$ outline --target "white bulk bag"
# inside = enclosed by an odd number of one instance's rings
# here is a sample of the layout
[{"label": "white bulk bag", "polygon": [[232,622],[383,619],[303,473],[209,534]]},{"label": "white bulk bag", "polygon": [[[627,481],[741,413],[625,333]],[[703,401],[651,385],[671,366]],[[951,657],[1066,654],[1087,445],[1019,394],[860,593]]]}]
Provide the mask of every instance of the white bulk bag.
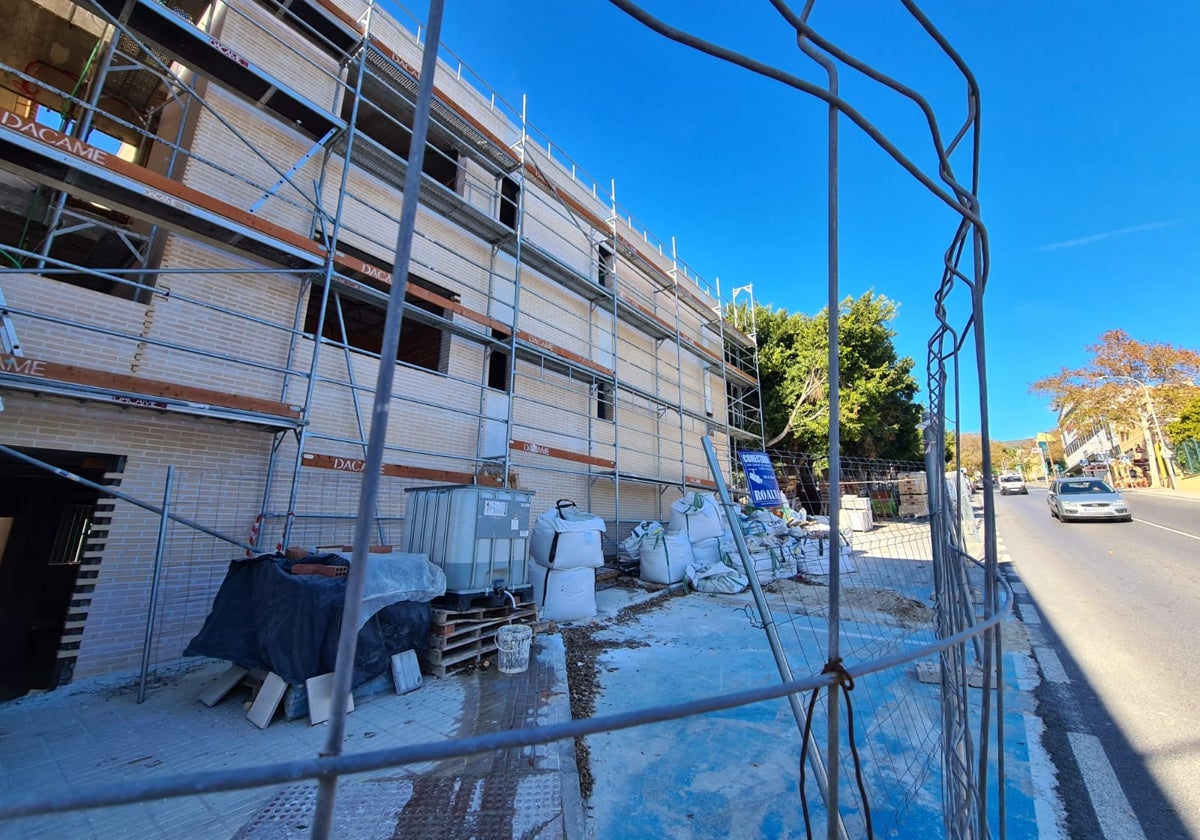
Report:
[{"label": "white bulk bag", "polygon": [[738,571],[722,562],[718,561],[707,565],[697,562],[689,565],[685,570],[685,574],[692,587],[698,592],[735,594],[744,590],[749,585],[749,580],[743,572]]},{"label": "white bulk bag", "polygon": [[722,555],[721,538],[717,537],[692,543],[692,551],[695,564],[700,567],[706,567],[712,564],[721,562]]},{"label": "white bulk bag", "polygon": [[674,533],[686,533],[691,543],[721,536],[723,529],[719,508],[714,496],[710,493],[691,492],[685,495],[671,504],[671,510],[668,531]]},{"label": "white bulk bag", "polygon": [[596,568],[603,566],[604,562],[601,534],[605,532],[606,527],[603,519],[579,510],[573,501],[563,499],[557,502],[554,508],[540,515],[535,524],[530,540],[530,554],[536,564],[553,569]]},{"label": "white bulk bag", "polygon": [[621,548],[629,558],[636,560],[640,558],[640,544],[642,539],[647,533],[665,530],[660,523],[643,520],[631,530],[630,534],[621,544]]},{"label": "white bulk bag", "polygon": [[550,568],[536,565],[529,571],[533,582],[534,602],[539,619],[550,621],[575,621],[594,617],[597,612],[595,592],[595,571],[589,567],[565,568]]},{"label": "white bulk bag", "polygon": [[691,545],[686,533],[676,533],[660,532],[644,536],[641,544],[640,579],[647,582],[661,584],[674,584],[683,580],[686,567],[695,560]]},{"label": "white bulk bag", "polygon": [[788,526],[779,516],[769,510],[764,509],[760,509],[753,512],[749,518],[754,524],[756,532],[764,532],[768,534],[777,536],[786,535]]}]

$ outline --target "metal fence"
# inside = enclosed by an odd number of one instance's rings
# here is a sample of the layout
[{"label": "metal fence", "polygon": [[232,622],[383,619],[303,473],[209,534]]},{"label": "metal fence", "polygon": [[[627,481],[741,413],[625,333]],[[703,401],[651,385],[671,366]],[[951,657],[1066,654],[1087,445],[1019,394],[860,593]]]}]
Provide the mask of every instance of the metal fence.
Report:
[{"label": "metal fence", "polygon": [[[956,807],[974,802],[981,785],[995,787],[995,780],[980,779],[971,745],[988,738],[979,715],[982,646],[970,638],[996,619],[980,609],[986,574],[969,552],[979,552],[979,543],[956,546],[961,524],[949,529],[931,509],[901,512],[902,502],[920,482],[925,500],[952,496],[943,474],[926,485],[927,474],[914,463],[843,459],[840,502],[845,516],[840,540],[830,540],[823,549],[831,557],[840,541],[839,588],[830,587],[828,574],[794,569],[767,575],[769,607],[761,622],[771,622],[789,674],[772,692],[800,700],[838,689],[839,681],[829,673],[826,642],[833,631],[842,638],[840,676],[853,677],[854,690],[843,698],[843,714],[855,714],[859,726],[852,734],[843,722],[839,740],[829,745],[814,737],[814,756],[821,766],[867,767],[862,788],[844,770],[835,786],[838,818],[829,822],[844,837],[869,837],[863,815],[872,813],[875,836],[888,836],[928,817],[930,791],[954,791],[951,769],[965,774]],[[212,605],[209,598],[231,565],[247,553],[243,545],[260,505],[265,477],[257,473],[219,474],[196,470],[171,470],[164,478],[161,536],[152,585],[145,592],[148,626],[144,642],[141,693],[159,670],[168,673],[180,664],[179,651],[199,629]],[[291,531],[302,544],[350,532],[362,476],[311,471],[305,474]],[[817,467],[822,458],[776,450],[770,454],[781,483],[796,506],[811,505],[811,517],[826,517],[831,507],[827,470]],[[120,802],[204,793],[197,784],[230,790],[277,782],[268,766],[229,771],[220,781],[185,776],[129,785]],[[965,730],[957,744],[961,767],[948,769],[938,758],[946,736],[947,703],[962,700]],[[381,486],[378,526],[390,540],[404,528],[394,506],[403,487]],[[651,723],[636,712],[617,723],[601,717],[581,721],[569,738]],[[90,791],[86,787],[57,792],[44,806],[44,811],[118,803],[89,801]],[[830,712],[825,704],[813,704],[802,719],[813,733],[827,732]],[[343,756],[343,771],[351,773],[375,760],[370,752]],[[268,552],[281,532],[279,517],[257,533]],[[831,806],[817,798],[806,806],[814,822],[824,820]],[[435,745],[447,754],[479,752],[478,743]],[[317,778],[323,761],[314,757],[298,778]],[[969,503],[967,509],[950,511],[975,519],[979,512]],[[935,560],[935,543],[956,547]],[[948,676],[946,667],[960,669],[961,687]],[[548,733],[530,730],[531,744]],[[428,758],[417,748],[411,764]],[[695,713],[680,703],[679,717]],[[220,529],[241,530],[223,539]],[[304,499],[322,500],[306,508]]]},{"label": "metal fence", "polygon": [[1193,475],[1200,473],[1200,440],[1190,439],[1180,442],[1175,449],[1175,459],[1186,475]]},{"label": "metal fence", "polygon": [[[967,81],[971,113],[946,147],[930,114],[941,182],[921,172],[837,93],[835,63],[853,67],[930,111],[924,100],[894,80],[862,64],[819,36],[800,15],[780,10],[806,50],[829,74],[829,85],[821,87],[671,29],[624,0],[612,2],[666,37],[789,85],[829,103],[832,124],[841,116],[859,126],[962,219],[947,248],[942,280],[934,296],[939,323],[930,341],[927,377],[929,404],[924,465],[843,459],[835,423],[827,456],[774,453],[786,494],[812,514],[830,517],[830,554],[841,558],[841,543],[854,570],[844,583],[835,565],[824,590],[795,588],[779,594],[791,619],[782,632],[772,624],[793,679],[770,687],[762,696],[788,696],[795,708],[804,692],[826,691],[826,701],[805,718],[812,731],[828,733],[816,747],[824,767],[856,767],[865,755],[875,775],[865,787],[845,773],[835,773],[826,790],[827,837],[866,836],[864,790],[888,812],[878,828],[887,837],[904,821],[905,809],[934,779],[941,795],[942,835],[951,838],[1004,837],[1003,779],[989,750],[1003,751],[1003,693],[991,691],[1001,678],[1001,644],[997,626],[1010,604],[997,573],[991,492],[985,488],[979,517],[944,453],[947,427],[958,428],[960,365],[974,348],[979,375],[985,475],[990,473],[983,349],[982,293],[986,278],[986,239],[975,198],[978,158],[966,183],[954,181],[949,158],[961,139],[976,132],[978,92],[967,68],[914,3],[904,4],[931,39],[956,63]],[[270,784],[282,778],[320,780],[321,787],[312,835],[328,837],[338,775],[375,765],[371,752],[342,756],[339,724],[345,717],[344,699],[336,689],[330,743],[320,757],[283,768],[259,767],[204,781],[225,790]],[[160,579],[200,576],[199,588],[208,588],[245,541],[201,532],[164,514],[164,535],[160,543]],[[361,548],[378,532],[379,474],[370,459],[360,486],[313,512],[313,522],[348,521],[348,508],[358,508],[352,542]],[[28,814],[200,793],[196,777],[183,776],[134,787],[107,801],[84,788],[58,792]],[[147,639],[148,663],[198,626],[206,604],[152,603],[153,631]],[[508,733],[510,739],[568,738],[644,724],[635,714],[616,721],[596,718],[538,732]],[[831,320],[830,415],[838,416],[836,316],[839,294],[834,258],[829,282]],[[838,690],[853,680],[864,704],[875,711],[862,729],[851,735]],[[205,479],[181,474],[174,479],[174,510],[197,508]],[[391,752],[395,767],[428,758],[429,748]],[[362,598],[352,573],[347,592],[347,624]],[[951,324],[952,300],[967,295],[965,326]],[[493,748],[477,741],[460,749],[445,744],[442,755],[468,754]],[[830,130],[831,172],[836,176],[837,130]],[[338,674],[348,676],[345,645],[339,652]],[[167,587],[184,600],[191,584]],[[997,811],[988,804],[993,790],[1001,797]],[[238,513],[249,522],[258,511],[247,509]],[[974,268],[959,265],[965,253]],[[679,716],[696,713],[681,705]],[[427,94],[417,107],[428,109]]]}]

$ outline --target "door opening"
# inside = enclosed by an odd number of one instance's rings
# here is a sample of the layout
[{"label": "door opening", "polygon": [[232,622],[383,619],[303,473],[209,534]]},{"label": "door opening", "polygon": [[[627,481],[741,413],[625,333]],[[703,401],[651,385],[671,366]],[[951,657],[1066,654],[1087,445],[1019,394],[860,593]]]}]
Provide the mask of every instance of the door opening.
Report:
[{"label": "door opening", "polygon": [[[69,616],[73,620],[85,613],[92,582],[79,574],[92,529],[95,507],[100,494],[95,490],[0,453],[0,701],[19,697],[35,689],[50,689],[68,682],[75,655],[63,649],[63,636]],[[120,469],[117,456],[55,450],[21,449],[33,458],[101,484],[106,474]]]}]

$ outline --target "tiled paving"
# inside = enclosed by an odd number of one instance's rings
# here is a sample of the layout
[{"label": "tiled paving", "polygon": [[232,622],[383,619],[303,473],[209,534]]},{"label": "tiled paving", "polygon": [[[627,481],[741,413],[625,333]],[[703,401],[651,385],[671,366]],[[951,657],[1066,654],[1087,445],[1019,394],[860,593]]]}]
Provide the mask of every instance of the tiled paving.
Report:
[{"label": "tiled paving", "polygon": [[[26,792],[44,794],[118,782],[136,782],[203,771],[264,766],[275,762],[315,757],[324,747],[328,728],[278,716],[262,731],[246,719],[247,690],[240,688],[209,709],[196,696],[227,667],[207,660],[153,682],[144,703],[136,703],[136,684],[129,680],[83,680],[66,688],[0,705],[0,798]],[[572,745],[552,743],[445,761],[409,765],[345,777],[339,784],[333,829],[334,837],[506,838],[528,836],[550,839],[581,837],[582,817]],[[426,679],[420,688],[402,695],[383,694],[359,703],[346,720],[345,754],[440,741],[504,729],[567,721],[570,717],[562,637],[542,634],[534,639],[529,670],[521,674],[503,675],[493,667],[468,674]],[[0,836],[7,838],[119,838],[129,840],[169,837],[270,839],[308,837],[316,782],[304,782],[0,821]]]}]

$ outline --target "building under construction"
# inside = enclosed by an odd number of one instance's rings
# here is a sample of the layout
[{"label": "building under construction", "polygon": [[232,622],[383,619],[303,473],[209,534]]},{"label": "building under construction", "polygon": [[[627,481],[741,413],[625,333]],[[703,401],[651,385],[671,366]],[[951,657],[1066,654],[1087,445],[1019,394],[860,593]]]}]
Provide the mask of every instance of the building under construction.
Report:
[{"label": "building under construction", "polygon": [[[408,489],[433,485],[477,485],[534,491],[535,514],[566,498],[605,520],[607,556],[641,519],[663,519],[682,492],[714,486],[701,441],[709,436],[723,465],[738,446],[762,447],[761,411],[748,286],[723,292],[697,275],[615,201],[613,187],[598,183],[443,47],[434,81],[393,391],[386,413],[373,408],[384,329],[425,46],[421,24],[357,0],[12,0],[0,42],[0,234],[4,258],[0,276],[0,687],[6,697],[92,675],[176,660],[203,621],[231,557],[288,546],[346,545],[352,540],[371,419],[389,418],[374,534],[380,545],[401,543]],[[168,503],[175,517],[203,527],[161,527]]]}]

